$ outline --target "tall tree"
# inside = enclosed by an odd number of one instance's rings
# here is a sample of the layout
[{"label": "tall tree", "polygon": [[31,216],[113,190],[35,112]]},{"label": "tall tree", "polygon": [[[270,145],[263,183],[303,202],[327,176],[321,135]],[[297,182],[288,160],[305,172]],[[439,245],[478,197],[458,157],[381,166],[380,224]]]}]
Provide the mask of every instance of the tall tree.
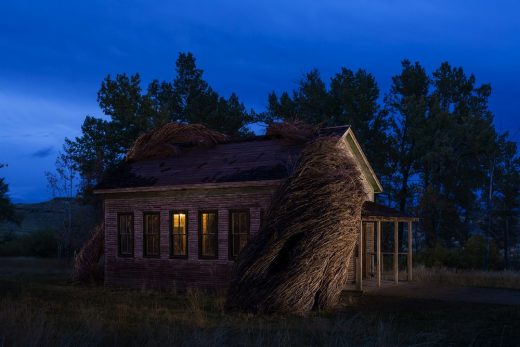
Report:
[{"label": "tall tree", "polygon": [[390,192],[390,200],[394,202],[401,211],[407,210],[407,202],[413,199],[411,192],[411,180],[418,172],[418,167],[421,154],[421,148],[423,140],[423,136],[428,110],[428,96],[430,84],[430,80],[424,68],[417,62],[413,64],[407,60],[402,60],[402,70],[399,75],[392,77],[392,84],[389,92],[385,98],[385,104],[391,115],[391,145],[389,149],[390,161],[393,171],[390,182],[386,187]]},{"label": "tall tree", "polygon": [[388,152],[381,150],[389,147],[388,131],[389,127],[388,115],[387,111],[381,108],[378,102],[380,95],[380,91],[374,76],[364,70],[360,69],[355,72],[346,68],[342,68],[340,72],[334,75],[331,79],[329,95],[329,101],[331,104],[331,109],[330,113],[334,118],[330,125],[348,124],[352,127],[366,154],[378,175],[385,179],[391,172],[388,165]]},{"label": "tall tree", "polygon": [[100,107],[104,114],[111,118],[108,120],[87,116],[82,126],[82,135],[73,139],[65,139],[66,155],[74,161],[82,177],[82,191],[88,198],[92,189],[109,169],[117,166],[139,135],[171,121],[186,123],[202,123],[213,129],[235,136],[243,136],[249,132],[246,127],[251,118],[237,95],[233,93],[227,99],[218,95],[203,78],[203,70],[197,68],[195,57],[190,53],[180,53],[176,63],[176,76],[173,82],[153,80],[149,84],[145,92],[141,89],[142,82],[139,74],[130,75],[118,74],[113,78],[109,75],[103,80],[97,98]]},{"label": "tall tree", "polygon": [[75,228],[74,218],[73,214],[74,210],[74,204],[78,189],[79,174],[77,170],[77,166],[73,159],[68,155],[66,146],[64,146],[64,151],[59,153],[55,163],[55,172],[45,172],[49,188],[54,198],[64,198],[64,205],[65,209],[57,212],[62,213],[64,217],[61,226],[56,226],[56,230],[59,243],[59,256],[72,255],[72,247]]},{"label": "tall tree", "polygon": [[384,175],[388,173],[386,156],[381,155],[381,148],[387,147],[387,134],[388,124],[386,111],[381,109],[378,103],[379,91],[375,78],[364,70],[354,72],[343,67],[340,72],[334,75],[327,86],[316,69],[312,70],[301,79],[296,89],[292,91],[292,97],[286,92],[282,92],[279,97],[273,92],[268,95],[268,107],[261,120],[265,122],[271,122],[275,120],[300,120],[310,124],[315,124],[323,126],[351,125],[362,146],[378,174]]},{"label": "tall tree", "polygon": [[507,269],[510,264],[510,248],[520,240],[519,220],[520,214],[520,156],[519,156],[516,142],[511,141],[507,132],[497,138],[498,149],[493,174],[493,200],[489,223],[491,230],[492,237],[501,245],[504,251],[504,264]]},{"label": "tall tree", "polygon": [[[21,221],[19,217],[15,211],[15,207],[12,203],[8,195],[8,186],[6,182],[5,183],[5,178],[1,177],[0,180],[0,222],[6,222],[6,221],[18,223]],[[6,166],[5,164],[0,164],[0,169]]]},{"label": "tall tree", "polygon": [[422,210],[425,217],[423,225],[430,242],[441,239],[450,244],[454,243],[463,244],[468,238],[469,224],[473,222],[472,218],[477,209],[479,190],[484,189],[488,186],[484,167],[489,164],[496,150],[496,134],[493,125],[493,117],[488,107],[488,100],[492,88],[487,84],[476,86],[476,78],[472,75],[466,75],[462,68],[452,67],[447,63],[443,63],[432,75],[434,88],[430,98],[430,109],[427,126],[422,136],[424,146],[422,150],[421,167],[422,183],[429,193],[433,191],[439,201],[431,207]]},{"label": "tall tree", "polygon": [[176,63],[176,77],[173,82],[173,89],[174,111],[172,120],[190,123],[202,123],[215,130],[234,136],[240,136],[248,133],[246,126],[251,119],[244,106],[239,100],[236,94],[232,93],[228,100],[216,93],[203,78],[203,70],[196,67],[196,58],[190,53],[180,53]]}]

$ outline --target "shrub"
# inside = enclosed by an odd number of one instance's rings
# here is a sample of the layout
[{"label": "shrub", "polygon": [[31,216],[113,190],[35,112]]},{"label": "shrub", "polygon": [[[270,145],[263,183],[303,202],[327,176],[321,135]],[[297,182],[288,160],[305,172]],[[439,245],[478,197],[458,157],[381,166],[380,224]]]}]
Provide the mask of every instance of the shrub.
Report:
[{"label": "shrub", "polygon": [[55,232],[51,230],[40,230],[26,235],[18,235],[12,234],[4,235],[0,242],[0,256],[25,256],[48,257],[56,256],[58,251],[58,244]]},{"label": "shrub", "polygon": [[423,264],[428,267],[460,267],[460,254],[457,250],[451,249],[446,247],[440,243],[438,243],[433,247],[424,249],[417,254],[416,258],[418,263]]},{"label": "shrub", "polygon": [[479,235],[475,235],[470,237],[464,246],[461,259],[461,266],[465,268],[477,269],[489,267],[494,269],[499,263],[499,258],[496,243],[491,241],[489,245],[489,254],[487,250],[487,243],[484,237]]}]

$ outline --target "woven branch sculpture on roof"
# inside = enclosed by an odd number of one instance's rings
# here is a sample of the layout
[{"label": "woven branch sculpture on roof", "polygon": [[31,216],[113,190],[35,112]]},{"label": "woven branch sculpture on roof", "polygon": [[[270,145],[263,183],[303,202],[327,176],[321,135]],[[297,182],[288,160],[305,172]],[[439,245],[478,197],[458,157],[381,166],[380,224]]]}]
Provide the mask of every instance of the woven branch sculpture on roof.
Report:
[{"label": "woven branch sculpture on roof", "polygon": [[278,312],[303,314],[313,309],[323,309],[335,306],[347,281],[349,264],[352,260],[359,233],[362,206],[367,197],[362,182],[361,174],[345,143],[336,137],[321,137],[309,143],[304,150],[296,168],[275,194],[264,219],[264,224],[258,234],[249,243],[240,255],[235,268],[234,279],[228,292],[226,306],[227,310],[268,313]]},{"label": "woven branch sculpture on roof", "polygon": [[201,124],[182,124],[171,122],[140,136],[129,150],[126,157],[126,161],[134,161],[155,158],[161,158],[176,155],[180,153],[183,147],[187,146],[200,147],[211,147],[217,144],[226,143],[230,140],[228,136],[219,132],[212,130]]}]

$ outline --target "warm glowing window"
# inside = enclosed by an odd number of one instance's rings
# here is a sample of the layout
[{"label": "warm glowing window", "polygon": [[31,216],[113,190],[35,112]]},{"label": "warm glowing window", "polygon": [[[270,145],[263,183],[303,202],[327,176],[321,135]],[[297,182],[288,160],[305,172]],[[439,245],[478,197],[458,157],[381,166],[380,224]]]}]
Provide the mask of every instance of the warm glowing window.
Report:
[{"label": "warm glowing window", "polygon": [[217,242],[218,230],[217,212],[201,212],[199,220],[199,253],[201,258],[218,258],[218,246]]},{"label": "warm glowing window", "polygon": [[160,217],[159,213],[144,213],[144,239],[143,250],[144,256],[149,257],[160,257]]},{"label": "warm glowing window", "polygon": [[133,215],[131,214],[118,214],[118,251],[120,256],[133,256],[134,252],[134,238]]},{"label": "warm glowing window", "polygon": [[172,212],[171,215],[171,257],[187,257],[187,239],[188,235],[187,222],[187,212]]},{"label": "warm glowing window", "polygon": [[249,211],[246,210],[242,211],[230,211],[230,235],[229,254],[230,258],[236,258],[241,251],[245,246],[249,240],[250,228],[250,220]]}]

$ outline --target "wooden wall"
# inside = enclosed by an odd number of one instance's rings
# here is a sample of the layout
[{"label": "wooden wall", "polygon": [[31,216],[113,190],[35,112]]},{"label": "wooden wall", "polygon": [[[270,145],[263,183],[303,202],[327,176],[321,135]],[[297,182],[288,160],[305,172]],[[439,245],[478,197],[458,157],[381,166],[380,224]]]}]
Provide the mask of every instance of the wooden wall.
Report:
[{"label": "wooden wall", "polygon": [[[141,288],[158,287],[183,289],[188,287],[209,288],[226,287],[229,281],[233,264],[228,255],[229,209],[250,209],[251,237],[259,230],[261,209],[268,207],[273,189],[257,189],[253,192],[237,189],[216,189],[205,191],[181,191],[173,193],[156,195],[150,194],[145,195],[127,194],[126,196],[106,197],[104,205],[105,213],[105,285]],[[218,259],[210,260],[199,259],[198,244],[198,210],[218,210]],[[188,210],[188,259],[171,259],[169,245],[169,228],[170,218],[169,213],[173,210]],[[160,212],[160,258],[143,258],[143,212]],[[117,213],[131,212],[134,216],[134,257],[118,257],[117,239]]]}]

